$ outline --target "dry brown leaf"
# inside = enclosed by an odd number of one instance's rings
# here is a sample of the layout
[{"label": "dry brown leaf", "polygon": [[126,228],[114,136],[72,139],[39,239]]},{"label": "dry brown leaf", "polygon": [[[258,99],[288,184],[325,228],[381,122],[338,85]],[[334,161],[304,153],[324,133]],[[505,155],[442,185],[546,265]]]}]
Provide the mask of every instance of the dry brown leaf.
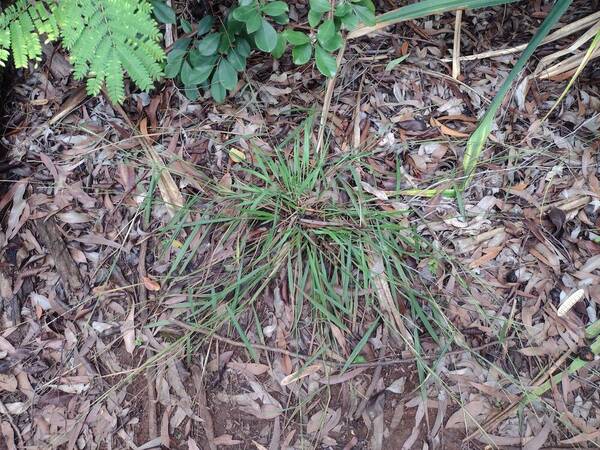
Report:
[{"label": "dry brown leaf", "polygon": [[7,450],[17,450],[14,440],[14,432],[10,424],[3,420],[0,424],[0,430],[4,438],[3,442],[5,443]]},{"label": "dry brown leaf", "polygon": [[269,370],[269,366],[264,364],[256,363],[243,363],[232,361],[228,363],[228,367],[239,371],[245,374],[250,374],[256,376],[261,375],[265,373]]},{"label": "dry brown leaf", "polygon": [[238,445],[243,443],[243,441],[239,440],[233,439],[232,435],[228,434],[224,434],[215,438],[213,442],[215,445],[230,446]]},{"label": "dry brown leaf", "polygon": [[143,276],[142,279],[144,286],[147,290],[155,292],[160,290],[161,288],[160,284],[156,281],[146,276]]},{"label": "dry brown leaf", "polygon": [[550,418],[546,417],[544,425],[542,429],[532,438],[523,446],[523,450],[539,450],[543,446],[554,427],[553,422]]},{"label": "dry brown leaf", "polygon": [[0,373],[0,391],[12,392],[16,391],[18,387],[18,383],[16,377],[11,374],[4,374]]},{"label": "dry brown leaf", "polygon": [[367,367],[361,367],[345,372],[341,374],[328,376],[329,377],[325,377],[318,379],[319,383],[327,385],[332,385],[339,384],[347,382],[355,377],[360,374],[367,370]]},{"label": "dry brown leaf", "polygon": [[489,415],[492,410],[488,402],[484,398],[479,400],[473,400],[462,407],[451,416],[446,423],[445,429],[465,429],[463,428],[471,429],[475,428],[480,423]]},{"label": "dry brown leaf", "polygon": [[188,450],[201,450],[197,443],[196,442],[192,437],[189,437],[187,442],[188,446]]},{"label": "dry brown leaf", "polygon": [[299,380],[303,378],[311,375],[317,372],[322,369],[322,364],[316,364],[306,367],[304,367],[289,375],[282,379],[280,383],[282,386],[286,386]]},{"label": "dry brown leaf", "polygon": [[121,330],[126,351],[131,354],[134,352],[136,346],[135,337],[135,326],[134,322],[135,312],[135,305],[132,303],[130,310],[127,317],[121,326]]}]

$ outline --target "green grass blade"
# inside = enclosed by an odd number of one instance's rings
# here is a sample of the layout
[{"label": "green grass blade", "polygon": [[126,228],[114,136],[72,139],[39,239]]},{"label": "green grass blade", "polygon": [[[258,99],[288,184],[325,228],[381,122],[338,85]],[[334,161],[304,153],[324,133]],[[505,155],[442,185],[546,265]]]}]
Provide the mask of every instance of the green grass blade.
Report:
[{"label": "green grass blade", "polygon": [[348,35],[349,40],[366,35],[372,32],[404,21],[441,13],[457,10],[470,9],[476,9],[486,7],[495,6],[513,3],[520,0],[425,0],[420,2],[404,6],[376,17],[376,26],[365,26],[351,31]]},{"label": "green grass blade", "polygon": [[376,18],[376,23],[385,23],[390,22],[390,25],[401,21],[413,19],[435,14],[439,14],[460,9],[474,9],[514,3],[519,0],[425,0],[420,2],[408,5],[386,13],[381,15]]},{"label": "green grass blade", "polygon": [[480,155],[483,149],[491,131],[493,121],[512,85],[519,75],[536,49],[547,35],[555,24],[566,11],[573,0],[558,0],[532,39],[500,88],[481,121],[476,129],[468,140],[463,162],[463,169],[466,176],[463,188],[468,185],[475,169]]}]

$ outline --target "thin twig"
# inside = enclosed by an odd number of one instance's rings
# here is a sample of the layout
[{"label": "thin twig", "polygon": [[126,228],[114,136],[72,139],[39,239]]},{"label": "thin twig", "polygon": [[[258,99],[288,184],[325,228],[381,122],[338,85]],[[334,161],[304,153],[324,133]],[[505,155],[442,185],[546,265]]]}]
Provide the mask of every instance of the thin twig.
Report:
[{"label": "thin twig", "polygon": [[460,46],[461,34],[462,16],[463,10],[457,10],[455,19],[454,40],[453,46],[452,65],[452,76],[454,79],[458,79],[460,74],[460,56],[461,44]]}]

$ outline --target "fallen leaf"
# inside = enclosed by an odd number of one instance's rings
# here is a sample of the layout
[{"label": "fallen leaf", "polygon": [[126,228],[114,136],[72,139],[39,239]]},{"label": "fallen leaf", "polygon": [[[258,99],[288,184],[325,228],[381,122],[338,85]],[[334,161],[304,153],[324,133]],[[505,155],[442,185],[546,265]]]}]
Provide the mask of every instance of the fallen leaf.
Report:
[{"label": "fallen leaf", "polygon": [[123,335],[123,339],[126,351],[131,354],[134,352],[136,346],[135,341],[135,326],[134,324],[135,308],[134,304],[132,304],[128,315],[126,319],[123,323],[121,327],[121,331]]},{"label": "fallen leaf", "polygon": [[160,284],[154,280],[146,276],[142,276],[142,281],[144,285],[147,290],[155,292],[160,290],[161,288]]},{"label": "fallen leaf", "polygon": [[318,372],[323,367],[319,364],[315,364],[307,367],[304,367],[289,375],[282,379],[280,383],[282,386],[286,386],[299,380],[303,378],[311,375]]},{"label": "fallen leaf", "polygon": [[244,441],[233,439],[231,434],[224,434],[215,438],[213,442],[216,445],[231,446],[241,444]]}]

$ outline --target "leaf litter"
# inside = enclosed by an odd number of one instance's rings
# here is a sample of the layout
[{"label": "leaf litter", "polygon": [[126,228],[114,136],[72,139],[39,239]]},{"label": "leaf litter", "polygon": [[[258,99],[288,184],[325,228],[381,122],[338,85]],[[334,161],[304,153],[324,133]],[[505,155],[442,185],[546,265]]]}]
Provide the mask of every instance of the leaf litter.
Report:
[{"label": "leaf litter", "polygon": [[[539,80],[522,84],[493,127],[491,144],[485,151],[469,188],[461,197],[396,195],[399,190],[454,187],[465,139],[519,54],[463,61],[461,79],[453,82],[443,61],[452,45],[453,14],[398,25],[393,35],[382,33],[349,44],[330,111],[331,155],[350,153],[355,135],[366,150],[367,163],[359,168],[358,183],[382,211],[395,211],[435,248],[435,255],[410,262],[420,277],[418,288],[431,294],[439,305],[419,305],[443,324],[437,340],[411,314],[418,306],[413,299],[395,298],[382,269],[386,262],[373,250],[366,265],[372,273],[385,324],[371,322],[375,316],[362,304],[353,316],[355,323],[298,323],[296,309],[303,310],[302,297],[282,274],[275,274],[253,309],[230,324],[191,331],[179,320],[195,313],[194,288],[230,273],[241,235],[204,235],[203,224],[211,210],[192,203],[197,193],[210,191],[214,182],[231,191],[240,164],[257,164],[257,148],[269,154],[302,121],[291,106],[309,107],[322,98],[321,78],[310,68],[301,74],[283,59],[277,74],[270,77],[270,61],[258,59],[247,75],[256,92],[256,103],[240,91],[223,105],[189,102],[171,85],[149,97],[149,104],[130,102],[120,111],[101,98],[85,99],[76,83],[65,78],[69,63],[59,54],[49,62],[49,74],[36,69],[14,87],[10,133],[4,138],[18,164],[0,200],[4,213],[0,283],[2,333],[0,337],[0,429],[6,448],[101,448],[107,444],[116,448],[209,448],[245,446],[257,448],[469,448],[517,446],[531,450],[550,445],[598,444],[600,423],[597,363],[494,423],[489,420],[519,401],[542,374],[555,375],[585,344],[585,326],[595,321],[600,290],[600,177],[597,136],[600,101],[597,69],[592,63],[547,122],[538,121],[564,89],[564,80]],[[535,1],[537,19],[518,4],[463,14],[462,55],[502,48],[506,40],[527,36],[546,10]],[[179,215],[198,226],[174,231],[171,238],[161,231]],[[542,47],[540,56],[549,55],[574,42],[566,38]],[[569,22],[592,12],[587,2],[580,2]],[[259,227],[247,231],[249,239],[259,239],[269,232]],[[169,273],[175,260],[183,267],[174,282]],[[306,224],[319,229],[324,221],[308,216]],[[349,358],[363,366],[344,368]],[[385,338],[387,326],[400,332]],[[228,313],[216,304],[215,316]]]}]

